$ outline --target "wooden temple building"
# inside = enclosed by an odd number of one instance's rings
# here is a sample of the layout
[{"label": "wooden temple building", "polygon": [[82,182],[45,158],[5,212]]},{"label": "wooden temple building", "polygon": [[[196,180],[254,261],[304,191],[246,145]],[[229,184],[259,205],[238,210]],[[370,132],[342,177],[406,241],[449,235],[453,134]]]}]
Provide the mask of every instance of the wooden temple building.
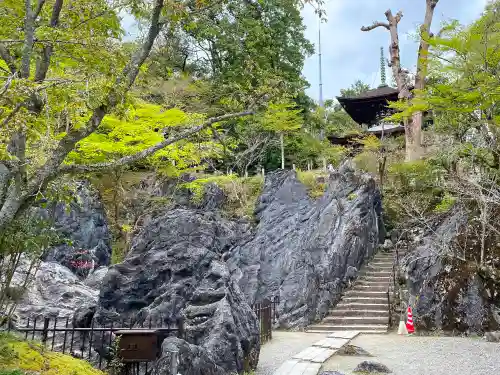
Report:
[{"label": "wooden temple building", "polygon": [[[364,135],[372,134],[379,137],[404,133],[404,126],[400,124],[395,124],[383,122],[383,118],[391,114],[391,110],[388,106],[389,101],[398,101],[398,90],[386,85],[382,85],[375,89],[369,90],[356,97],[337,97],[337,100],[350,117],[357,123],[367,129]],[[355,143],[355,139],[362,137],[362,135],[356,134],[355,135],[339,136],[328,136],[331,143],[339,145],[349,145]]]}]

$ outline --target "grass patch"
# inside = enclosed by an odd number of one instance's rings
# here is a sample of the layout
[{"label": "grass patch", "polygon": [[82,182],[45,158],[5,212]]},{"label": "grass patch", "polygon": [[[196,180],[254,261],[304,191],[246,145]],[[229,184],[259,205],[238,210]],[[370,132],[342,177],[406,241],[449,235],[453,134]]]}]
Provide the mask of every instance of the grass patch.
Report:
[{"label": "grass patch", "polygon": [[310,198],[317,199],[323,196],[326,190],[327,186],[328,174],[324,172],[320,171],[303,171],[297,170],[297,177],[300,182],[307,187]]},{"label": "grass patch", "polygon": [[26,373],[36,373],[39,375],[105,375],[102,371],[93,368],[88,362],[77,359],[70,356],[49,351],[36,342],[24,341],[10,334],[0,333],[0,375],[23,375]]},{"label": "grass patch", "polygon": [[234,174],[229,175],[211,176],[200,178],[188,183],[183,184],[182,187],[191,190],[193,203],[200,204],[203,200],[206,184],[216,184],[225,193],[227,200],[222,210],[231,217],[238,217],[253,218],[256,203],[262,191],[264,181],[261,175],[245,178],[241,178]]}]

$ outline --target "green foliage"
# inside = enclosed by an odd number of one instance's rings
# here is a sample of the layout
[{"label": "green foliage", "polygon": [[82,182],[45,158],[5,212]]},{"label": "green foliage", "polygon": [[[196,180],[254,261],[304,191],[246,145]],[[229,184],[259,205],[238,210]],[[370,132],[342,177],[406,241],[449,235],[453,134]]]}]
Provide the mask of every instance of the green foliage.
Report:
[{"label": "green foliage", "polygon": [[295,110],[295,104],[287,101],[283,101],[285,102],[270,103],[267,110],[258,119],[263,129],[280,133],[292,131],[300,129],[302,122],[302,118],[300,115],[301,110]]},{"label": "green foliage", "polygon": [[317,199],[323,196],[326,190],[327,186],[326,182],[328,178],[328,174],[323,172],[313,171],[305,171],[297,170],[297,177],[300,182],[307,187],[310,198]]},{"label": "green foliage", "polygon": [[[113,161],[123,157],[135,154],[164,140],[164,132],[172,135],[187,127],[198,125],[202,121],[204,116],[195,114],[188,114],[178,109],[163,110],[162,106],[140,102],[134,107],[130,107],[120,118],[112,115],[105,117],[98,131],[83,140],[77,145],[77,149],[69,154],[66,162],[82,164]],[[183,171],[195,165],[200,165],[202,160],[206,158],[218,159],[221,155],[223,147],[213,140],[211,129],[198,133],[198,142],[183,140],[166,147],[147,159],[143,164],[150,167],[156,167],[159,171],[169,175],[178,175]]]},{"label": "green foliage", "polygon": [[450,211],[453,206],[454,206],[456,202],[456,198],[451,195],[447,192],[446,192],[441,200],[436,206],[433,210],[437,213],[444,213]]},{"label": "green foliage", "polygon": [[342,97],[355,97],[360,95],[370,90],[370,86],[360,80],[356,80],[349,88],[345,89],[341,89],[340,92]]},{"label": "green foliage", "polygon": [[25,375],[25,373],[20,370],[0,370],[0,375]]},{"label": "green foliage", "polygon": [[205,188],[207,184],[214,184],[221,188],[227,197],[227,202],[223,208],[226,213],[230,216],[253,218],[253,214],[257,200],[261,193],[263,185],[263,178],[259,175],[247,178],[241,178],[234,174],[229,175],[209,176],[210,177],[200,178],[188,183],[182,184],[183,188],[187,189],[191,192],[193,203],[200,204],[204,198]]},{"label": "green foliage", "polygon": [[120,336],[117,336],[113,342],[111,346],[111,359],[107,365],[107,371],[109,375],[119,375],[122,373],[122,369],[124,365],[122,358],[120,356]]},{"label": "green foliage", "polygon": [[388,169],[387,183],[384,186],[384,208],[391,223],[401,223],[408,219],[416,219],[420,220],[426,216],[435,212],[438,206],[440,211],[446,209],[451,202],[450,199],[443,195],[444,180],[446,173],[442,166],[432,159],[409,162],[396,162],[391,164]]}]

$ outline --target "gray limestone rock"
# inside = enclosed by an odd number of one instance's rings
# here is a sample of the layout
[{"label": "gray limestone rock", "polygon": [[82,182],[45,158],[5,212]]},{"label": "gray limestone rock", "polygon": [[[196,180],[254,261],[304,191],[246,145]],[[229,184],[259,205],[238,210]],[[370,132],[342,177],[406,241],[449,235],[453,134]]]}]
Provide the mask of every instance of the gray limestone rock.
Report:
[{"label": "gray limestone rock", "polygon": [[[96,304],[98,296],[98,290],[87,286],[73,273],[67,268],[56,262],[42,262],[36,274],[32,283],[20,300],[16,310],[16,315],[23,321],[28,318],[55,317],[72,317],[77,308],[85,308]],[[27,268],[21,265],[16,272],[12,285],[21,285],[24,279],[24,275]]]},{"label": "gray limestone rock", "polygon": [[[181,364],[186,367],[182,375],[209,374],[219,374],[219,367],[228,373],[254,369],[257,364],[260,347],[259,329],[256,317],[234,279],[230,274],[225,263],[220,260],[223,253],[236,244],[239,238],[243,238],[248,230],[248,225],[228,221],[216,213],[176,208],[153,220],[135,237],[130,251],[123,263],[112,266],[103,280],[96,319],[100,325],[131,318],[137,327],[150,319],[157,324],[165,323],[169,319],[183,317],[185,324],[185,337],[189,344],[179,341],[175,344],[181,347],[186,359],[193,362]],[[202,372],[199,366],[206,365],[210,368],[212,363],[212,372]],[[162,356],[158,364],[162,369],[167,360]]]},{"label": "gray limestone rock", "polygon": [[368,361],[364,361],[357,365],[357,366],[354,370],[354,372],[367,373],[374,373],[378,374],[385,373],[391,373],[392,371],[386,366],[382,364],[377,362]]},{"label": "gray limestone rock", "polygon": [[69,243],[65,242],[51,248],[44,254],[44,261],[55,261],[65,266],[80,277],[84,278],[95,268],[109,265],[111,256],[111,238],[104,209],[97,191],[91,185],[89,181],[77,181],[75,188],[75,192],[72,202],[68,204],[63,202],[45,202],[44,209],[40,206],[32,210],[34,214],[48,220],[53,220],[53,225],[62,239],[69,240]]},{"label": "gray limestone rock", "polygon": [[325,316],[330,308],[340,300],[346,275],[351,274],[353,269],[358,269],[374,254],[379,242],[379,232],[381,223],[376,206],[377,189],[374,180],[366,174],[355,173],[349,165],[345,165],[337,172],[331,174],[325,195],[316,201],[311,199],[305,186],[299,182],[294,171],[279,171],[267,175],[263,192],[256,210],[258,222],[254,239],[232,249],[228,262],[231,272],[238,278],[240,287],[251,304],[265,298],[280,297],[279,313],[281,326],[287,328],[302,327]]},{"label": "gray limestone rock", "polygon": [[495,331],[497,332],[487,332],[485,333],[485,337],[486,341],[491,342],[500,342],[500,331]]},{"label": "gray limestone rock", "polygon": [[[171,337],[164,340],[162,347],[162,356],[153,365],[153,373],[164,375],[176,375],[180,374],[193,375],[226,375],[227,373],[224,369],[217,365],[214,359],[206,349],[200,346],[190,344],[187,342],[177,338]],[[173,351],[177,352],[177,359],[178,363],[177,370],[177,374],[172,373],[172,362],[175,358],[172,354]]]},{"label": "gray limestone rock", "polygon": [[417,243],[416,248],[403,259],[403,270],[406,274],[409,297],[408,303],[412,306],[414,319],[417,330],[428,330],[439,329],[449,332],[461,332],[469,334],[480,334],[487,330],[498,329],[499,325],[496,321],[493,313],[495,302],[495,286],[490,285],[475,269],[458,257],[447,257],[447,253],[453,250],[455,237],[459,236],[467,222],[467,216],[463,211],[457,208],[449,215],[432,224],[433,230],[423,234],[422,240]]},{"label": "gray limestone rock", "polygon": [[102,266],[92,271],[83,282],[83,284],[90,288],[99,290],[102,282],[108,271],[108,267]]}]

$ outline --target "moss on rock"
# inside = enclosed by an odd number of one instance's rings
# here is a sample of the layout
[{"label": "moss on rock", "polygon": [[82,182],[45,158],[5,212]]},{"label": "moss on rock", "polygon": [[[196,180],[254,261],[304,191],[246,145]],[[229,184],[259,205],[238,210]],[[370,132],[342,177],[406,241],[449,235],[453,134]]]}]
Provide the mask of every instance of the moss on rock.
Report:
[{"label": "moss on rock", "polygon": [[37,343],[28,341],[24,341],[14,336],[5,334],[0,334],[0,374],[11,374],[36,373],[42,375],[104,375],[103,372],[92,367],[88,362],[77,359],[71,356],[49,351],[41,345]]}]

